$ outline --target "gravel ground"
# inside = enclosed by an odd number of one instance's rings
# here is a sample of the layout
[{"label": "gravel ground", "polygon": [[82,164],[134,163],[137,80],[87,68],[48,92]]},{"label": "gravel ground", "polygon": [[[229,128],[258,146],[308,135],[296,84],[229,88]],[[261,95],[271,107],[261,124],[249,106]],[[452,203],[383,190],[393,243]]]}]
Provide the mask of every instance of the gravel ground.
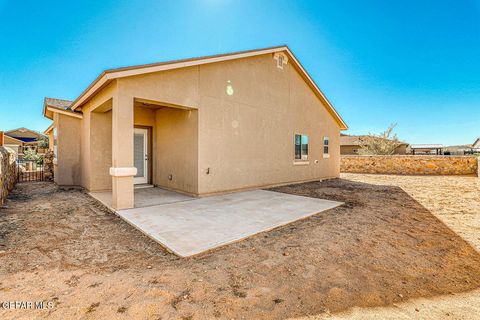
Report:
[{"label": "gravel ground", "polygon": [[[35,318],[62,319],[278,319],[310,316],[331,317],[355,316],[352,312],[379,310],[419,301],[423,303],[411,310],[416,317],[429,314],[429,302],[472,294],[480,285],[480,255],[478,251],[478,180],[470,177],[445,178],[350,175],[344,175],[339,179],[275,188],[276,191],[342,201],[345,205],[311,217],[192,258],[182,259],[169,253],[118,218],[81,190],[65,190],[48,183],[19,183],[0,213],[0,297],[2,301],[44,301],[53,303],[53,308],[41,310],[0,310],[0,319],[28,319]],[[461,314],[442,309],[440,314],[454,317]],[[465,312],[466,319],[472,314]]]}]

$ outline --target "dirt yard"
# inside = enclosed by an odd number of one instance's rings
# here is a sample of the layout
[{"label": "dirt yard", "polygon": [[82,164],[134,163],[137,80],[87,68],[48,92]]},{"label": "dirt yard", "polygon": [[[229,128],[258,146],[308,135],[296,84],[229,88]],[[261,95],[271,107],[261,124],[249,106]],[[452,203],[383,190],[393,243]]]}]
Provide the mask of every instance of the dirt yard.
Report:
[{"label": "dirt yard", "polygon": [[434,308],[442,317],[474,319],[480,308],[457,310],[451,306],[441,309],[429,306],[429,301],[473,294],[480,285],[480,185],[477,178],[469,177],[412,177],[345,175],[339,179],[273,189],[277,191],[346,202],[343,206],[216,250],[188,259],[177,258],[112,214],[80,190],[61,190],[48,183],[19,184],[0,213],[0,301],[44,301],[53,303],[53,308],[44,310],[0,309],[0,319],[28,319],[32,318],[69,319],[276,319],[305,317],[358,316],[362,310],[374,310],[401,305],[418,318],[428,318]]}]

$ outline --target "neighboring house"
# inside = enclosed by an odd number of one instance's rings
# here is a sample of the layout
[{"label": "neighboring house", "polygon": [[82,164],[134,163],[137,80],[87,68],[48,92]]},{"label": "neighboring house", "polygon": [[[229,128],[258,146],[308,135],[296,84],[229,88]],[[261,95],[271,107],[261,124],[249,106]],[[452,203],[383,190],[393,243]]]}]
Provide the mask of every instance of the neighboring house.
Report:
[{"label": "neighboring house", "polygon": [[46,132],[56,148],[55,181],[61,185],[80,185],[91,191],[112,190],[112,206],[116,209],[133,208],[134,184],[150,184],[196,196],[202,196],[261,187],[339,177],[340,131],[348,127],[287,46],[271,48],[108,70],[102,72],[92,84],[73,102],[46,98],[44,104],[44,115],[54,122]]},{"label": "neighboring house", "polygon": [[480,152],[480,136],[479,139],[478,137],[472,145],[472,147],[473,151]]},{"label": "neighboring house", "polygon": [[10,148],[16,152],[18,154],[22,149],[23,143],[24,142],[20,140],[6,135],[4,135],[4,138],[3,145]]},{"label": "neighboring house", "polygon": [[41,146],[43,140],[47,138],[45,135],[36,131],[22,127],[12,130],[4,132],[5,136],[5,144],[9,146],[15,150],[21,156],[26,149],[30,149],[35,151],[38,153],[45,153],[46,149]]},{"label": "neighboring house", "polygon": [[[357,135],[359,136],[341,134],[340,141],[340,153],[343,155],[352,155],[359,154],[360,148],[361,150],[362,140],[367,135]],[[399,144],[395,150],[393,154],[406,154],[407,150],[408,144],[404,142],[399,142]]]},{"label": "neighboring house", "polygon": [[444,146],[441,144],[416,144],[414,145],[410,145],[411,153],[414,155],[421,155],[419,154],[428,155],[442,155],[443,153]]},{"label": "neighboring house", "polygon": [[453,146],[449,146],[444,148],[444,154],[459,155],[469,154],[476,153],[480,153],[480,138],[477,138],[473,144]]}]

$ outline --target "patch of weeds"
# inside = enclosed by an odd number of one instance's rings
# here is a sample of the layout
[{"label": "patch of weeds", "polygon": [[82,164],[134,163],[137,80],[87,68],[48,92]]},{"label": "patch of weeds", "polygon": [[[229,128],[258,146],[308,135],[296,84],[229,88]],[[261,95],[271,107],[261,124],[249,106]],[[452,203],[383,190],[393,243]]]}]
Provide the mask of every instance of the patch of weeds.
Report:
[{"label": "patch of weeds", "polygon": [[186,300],[190,297],[190,293],[188,289],[181,293],[176,297],[173,300],[172,298],[171,304],[174,309],[177,310],[177,305],[182,301]]},{"label": "patch of weeds", "polygon": [[76,287],[78,285],[79,281],[79,277],[75,275],[71,275],[73,276],[68,280],[64,282],[70,287]]},{"label": "patch of weeds", "polygon": [[238,290],[238,288],[233,288],[233,292],[234,296],[241,298],[245,298],[247,297],[247,293],[243,291]]},{"label": "patch of weeds", "polygon": [[127,310],[127,308],[123,306],[121,308],[120,306],[117,310],[118,313],[125,313]]},{"label": "patch of weeds", "polygon": [[101,282],[96,282],[88,286],[88,288],[93,288],[97,287],[103,283]]},{"label": "patch of weeds", "polygon": [[276,304],[279,304],[283,302],[285,300],[278,298],[277,298],[272,301]]},{"label": "patch of weeds", "polygon": [[100,302],[96,302],[98,303],[94,303],[90,305],[87,309],[86,313],[90,313],[96,311],[96,309],[100,304]]}]

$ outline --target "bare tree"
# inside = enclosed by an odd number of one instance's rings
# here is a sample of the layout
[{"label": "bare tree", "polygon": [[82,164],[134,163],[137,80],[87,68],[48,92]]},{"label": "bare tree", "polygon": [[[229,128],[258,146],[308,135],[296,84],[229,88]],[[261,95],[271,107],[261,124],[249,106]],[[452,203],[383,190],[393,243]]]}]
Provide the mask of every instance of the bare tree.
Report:
[{"label": "bare tree", "polygon": [[396,148],[401,144],[393,130],[396,126],[396,124],[392,124],[384,131],[379,134],[375,134],[369,133],[368,135],[361,137],[359,154],[366,155],[390,155],[394,153]]}]

